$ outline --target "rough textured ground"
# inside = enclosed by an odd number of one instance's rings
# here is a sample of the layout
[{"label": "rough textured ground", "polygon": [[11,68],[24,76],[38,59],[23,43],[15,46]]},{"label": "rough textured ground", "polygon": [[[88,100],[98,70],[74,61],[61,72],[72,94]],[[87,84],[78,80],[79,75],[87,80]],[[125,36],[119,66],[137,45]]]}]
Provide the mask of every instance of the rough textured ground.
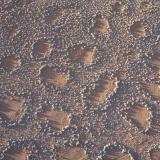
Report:
[{"label": "rough textured ground", "polygon": [[61,0],[0,0],[0,159],[9,160],[112,160],[160,160],[160,17],[160,0]]}]

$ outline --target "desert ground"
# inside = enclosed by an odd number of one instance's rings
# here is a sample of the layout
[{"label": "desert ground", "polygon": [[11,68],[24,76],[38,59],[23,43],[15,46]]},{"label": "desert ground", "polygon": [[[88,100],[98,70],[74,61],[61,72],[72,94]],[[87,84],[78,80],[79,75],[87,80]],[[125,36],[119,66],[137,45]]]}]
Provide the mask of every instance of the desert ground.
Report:
[{"label": "desert ground", "polygon": [[160,0],[0,0],[0,159],[5,160],[160,160]]}]

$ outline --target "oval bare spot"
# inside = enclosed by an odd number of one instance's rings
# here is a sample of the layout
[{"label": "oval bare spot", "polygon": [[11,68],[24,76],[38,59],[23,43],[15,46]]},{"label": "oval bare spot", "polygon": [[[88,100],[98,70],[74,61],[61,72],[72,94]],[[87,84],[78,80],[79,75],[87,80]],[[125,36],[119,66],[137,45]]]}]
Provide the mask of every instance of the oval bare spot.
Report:
[{"label": "oval bare spot", "polygon": [[46,20],[50,22],[52,22],[58,19],[62,16],[63,16],[63,11],[61,10],[54,10],[54,11],[47,16],[46,15]]},{"label": "oval bare spot", "polygon": [[13,96],[11,97],[8,96],[4,98],[3,101],[0,102],[0,114],[6,119],[10,121],[16,121],[21,114],[23,110],[23,107],[22,107],[24,103],[25,100],[23,99],[25,98]]},{"label": "oval bare spot", "polygon": [[11,159],[16,160],[26,160],[29,155],[29,151],[26,150],[28,149],[11,149],[8,151],[7,152],[5,156],[6,160],[13,160]]},{"label": "oval bare spot", "polygon": [[127,6],[119,2],[116,2],[113,7],[113,10],[117,12],[118,13],[123,14],[125,11],[127,7],[125,7]]},{"label": "oval bare spot", "polygon": [[71,60],[73,60],[73,61],[88,65],[91,65],[93,63],[95,51],[94,47],[85,47],[82,45],[77,45],[73,50],[70,55]]},{"label": "oval bare spot", "polygon": [[65,73],[55,71],[54,68],[50,67],[46,65],[47,66],[45,66],[40,69],[40,73],[39,75],[42,80],[42,81],[46,82],[50,84],[52,84],[57,87],[64,87],[67,83],[69,79],[68,75]]},{"label": "oval bare spot", "polygon": [[61,153],[60,154],[60,159],[63,160],[67,160],[65,159],[70,160],[84,160],[87,156],[86,152],[83,148],[75,147],[76,148],[72,148],[68,149],[65,151]]},{"label": "oval bare spot", "polygon": [[53,128],[53,129],[61,131],[66,128],[70,125],[70,121],[69,114],[65,112],[62,111],[50,110],[46,112],[42,115],[42,119],[47,119],[50,123]]},{"label": "oval bare spot", "polygon": [[152,57],[150,61],[151,64],[154,65],[155,69],[155,71],[160,71],[160,51],[157,51]]},{"label": "oval bare spot", "polygon": [[15,26],[12,26],[8,27],[8,34],[10,38],[14,38],[13,37],[17,36],[20,31],[20,26],[19,28],[16,24]]},{"label": "oval bare spot", "polygon": [[96,84],[95,89],[91,91],[91,93],[89,97],[89,100],[96,105],[103,105],[106,101],[107,97],[117,88],[117,81],[112,79],[104,78],[100,79],[99,79]]},{"label": "oval bare spot", "polygon": [[52,53],[53,49],[53,45],[50,43],[43,41],[37,41],[33,46],[33,56],[38,57],[46,57],[50,55]]},{"label": "oval bare spot", "polygon": [[128,118],[131,119],[133,123],[135,123],[136,126],[140,129],[144,131],[147,131],[149,129],[150,125],[150,123],[151,113],[147,107],[137,106],[132,106],[127,112]]},{"label": "oval bare spot", "polygon": [[19,59],[14,56],[7,56],[9,57],[5,57],[1,59],[1,67],[4,68],[5,71],[13,71],[21,67],[21,59]]},{"label": "oval bare spot", "polygon": [[109,27],[109,23],[107,19],[103,18],[103,16],[101,15],[97,15],[95,18],[95,22],[92,28],[91,27],[91,32],[95,32],[103,34],[106,34],[108,31]]},{"label": "oval bare spot", "polygon": [[152,149],[150,152],[150,156],[151,160],[160,160],[160,149]]},{"label": "oval bare spot", "polygon": [[140,21],[136,21],[138,22],[135,22],[131,25],[130,30],[131,34],[136,37],[146,37],[147,34],[144,26]]},{"label": "oval bare spot", "polygon": [[151,2],[146,2],[144,1],[140,3],[141,8],[143,11],[147,11],[148,9],[152,7],[152,6]]},{"label": "oval bare spot", "polygon": [[[159,80],[160,65],[160,56],[159,51],[155,49],[154,53],[155,51],[154,55],[152,55],[151,59],[149,61],[151,64],[151,69],[152,67],[154,74],[155,72],[155,79]],[[144,82],[144,86],[149,93],[156,98],[158,98],[159,100],[160,96],[160,84],[158,80],[157,84],[156,82],[154,83]]]},{"label": "oval bare spot", "polygon": [[152,94],[154,97],[159,98],[160,98],[160,84],[156,84],[150,83],[151,84],[148,83],[144,85],[146,86],[146,87],[150,94]]},{"label": "oval bare spot", "polygon": [[123,152],[124,151],[120,148],[116,146],[112,146],[112,145],[108,147],[105,149],[105,156],[102,158],[105,160],[132,160],[132,158],[131,154]]},{"label": "oval bare spot", "polygon": [[54,22],[59,19],[59,18],[63,16],[64,12],[63,9],[59,8],[61,7],[55,6],[48,6],[45,10],[45,14],[44,12],[45,16],[44,14],[46,22],[50,23]]},{"label": "oval bare spot", "polygon": [[88,141],[92,140],[92,134],[90,133],[87,133],[80,135],[79,140],[81,143],[85,143],[83,142]]}]

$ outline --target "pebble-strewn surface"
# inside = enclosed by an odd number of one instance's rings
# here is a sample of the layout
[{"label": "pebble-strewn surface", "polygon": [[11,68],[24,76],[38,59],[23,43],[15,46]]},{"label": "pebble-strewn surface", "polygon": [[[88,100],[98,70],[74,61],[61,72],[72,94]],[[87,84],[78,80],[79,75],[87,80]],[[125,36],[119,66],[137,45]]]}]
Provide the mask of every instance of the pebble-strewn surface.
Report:
[{"label": "pebble-strewn surface", "polygon": [[95,160],[160,160],[160,1],[156,0],[53,0],[0,0],[0,159],[7,160]]}]

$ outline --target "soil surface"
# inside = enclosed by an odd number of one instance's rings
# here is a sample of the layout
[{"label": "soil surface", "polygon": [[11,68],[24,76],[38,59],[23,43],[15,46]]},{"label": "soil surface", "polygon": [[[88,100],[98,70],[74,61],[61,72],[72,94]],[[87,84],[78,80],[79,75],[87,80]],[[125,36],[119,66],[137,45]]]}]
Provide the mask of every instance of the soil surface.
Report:
[{"label": "soil surface", "polygon": [[107,160],[160,160],[160,0],[0,0],[0,159],[5,160]]}]

